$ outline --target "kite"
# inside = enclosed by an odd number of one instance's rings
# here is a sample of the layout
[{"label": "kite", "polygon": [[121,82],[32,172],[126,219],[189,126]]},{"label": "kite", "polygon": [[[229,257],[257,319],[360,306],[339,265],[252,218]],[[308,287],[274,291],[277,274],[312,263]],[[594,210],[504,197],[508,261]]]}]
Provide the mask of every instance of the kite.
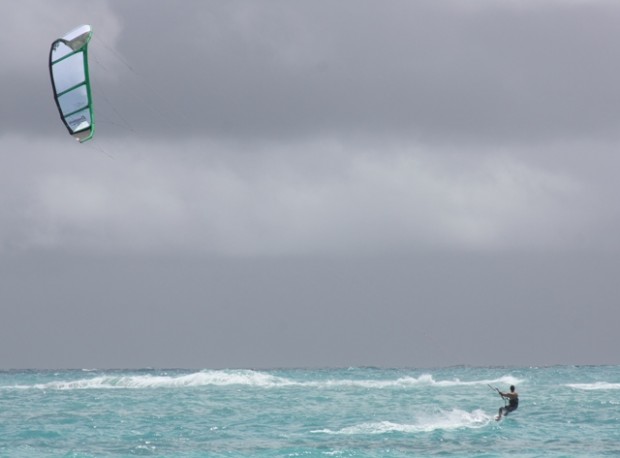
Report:
[{"label": "kite", "polygon": [[88,63],[88,44],[92,36],[92,28],[88,25],[83,25],[52,42],[49,58],[49,68],[54,98],[62,120],[71,135],[81,143],[91,139],[94,135],[95,127]]}]

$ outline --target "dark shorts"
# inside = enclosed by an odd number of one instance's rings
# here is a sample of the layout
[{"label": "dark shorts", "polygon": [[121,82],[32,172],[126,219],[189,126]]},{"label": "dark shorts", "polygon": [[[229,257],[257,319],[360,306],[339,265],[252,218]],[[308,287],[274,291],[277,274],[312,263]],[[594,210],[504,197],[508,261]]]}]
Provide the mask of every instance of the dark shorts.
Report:
[{"label": "dark shorts", "polygon": [[504,406],[504,410],[505,414],[512,412],[518,408],[518,404],[516,405],[509,405],[505,407]]}]

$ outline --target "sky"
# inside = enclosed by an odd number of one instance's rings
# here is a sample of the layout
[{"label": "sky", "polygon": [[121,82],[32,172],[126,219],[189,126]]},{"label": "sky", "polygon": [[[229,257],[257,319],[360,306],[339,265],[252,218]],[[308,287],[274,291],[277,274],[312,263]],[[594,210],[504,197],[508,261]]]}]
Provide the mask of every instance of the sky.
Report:
[{"label": "sky", "polygon": [[[169,2],[148,0],[20,0],[0,15],[0,297],[0,368],[118,368],[437,367],[460,365],[620,364],[620,307],[619,179],[620,117],[620,4],[613,0],[432,0],[379,2],[367,0],[246,0]],[[53,100],[47,62],[51,42],[83,23],[95,31],[88,51],[97,131],[93,140],[80,145],[65,131]]]}]

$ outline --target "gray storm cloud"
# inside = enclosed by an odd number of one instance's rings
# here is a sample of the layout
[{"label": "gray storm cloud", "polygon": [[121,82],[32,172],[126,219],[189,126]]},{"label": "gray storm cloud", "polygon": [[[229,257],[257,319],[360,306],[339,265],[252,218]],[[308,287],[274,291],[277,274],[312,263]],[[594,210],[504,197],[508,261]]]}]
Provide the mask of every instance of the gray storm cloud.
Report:
[{"label": "gray storm cloud", "polygon": [[[64,247],[69,249],[167,252],[182,250],[229,255],[341,253],[381,253],[436,248],[498,250],[552,246],[568,249],[587,226],[574,212],[574,204],[583,206],[582,185],[566,174],[553,173],[521,163],[509,155],[465,155],[458,151],[429,152],[393,146],[394,151],[376,150],[358,144],[354,149],[335,141],[295,145],[295,157],[285,145],[252,151],[253,157],[226,144],[194,141],[158,145],[157,149],[134,141],[128,149],[132,157],[109,157],[93,148],[82,154],[83,145],[52,148],[44,162],[33,167],[37,157],[25,152],[20,159],[20,182],[29,186],[4,198],[4,247],[17,243],[25,247]],[[27,140],[15,140],[11,149],[26,151]],[[5,176],[5,187],[17,186],[16,179]]]}]

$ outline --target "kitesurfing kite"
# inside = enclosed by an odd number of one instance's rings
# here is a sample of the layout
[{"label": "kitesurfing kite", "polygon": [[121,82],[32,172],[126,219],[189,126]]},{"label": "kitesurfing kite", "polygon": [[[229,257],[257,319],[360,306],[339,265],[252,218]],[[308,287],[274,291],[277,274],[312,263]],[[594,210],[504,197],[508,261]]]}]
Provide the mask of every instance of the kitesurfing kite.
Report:
[{"label": "kitesurfing kite", "polygon": [[92,36],[92,28],[88,25],[82,25],[53,42],[50,49],[49,66],[54,98],[62,120],[71,135],[81,143],[91,139],[94,134],[95,128],[91,90],[88,65],[88,44]]}]

